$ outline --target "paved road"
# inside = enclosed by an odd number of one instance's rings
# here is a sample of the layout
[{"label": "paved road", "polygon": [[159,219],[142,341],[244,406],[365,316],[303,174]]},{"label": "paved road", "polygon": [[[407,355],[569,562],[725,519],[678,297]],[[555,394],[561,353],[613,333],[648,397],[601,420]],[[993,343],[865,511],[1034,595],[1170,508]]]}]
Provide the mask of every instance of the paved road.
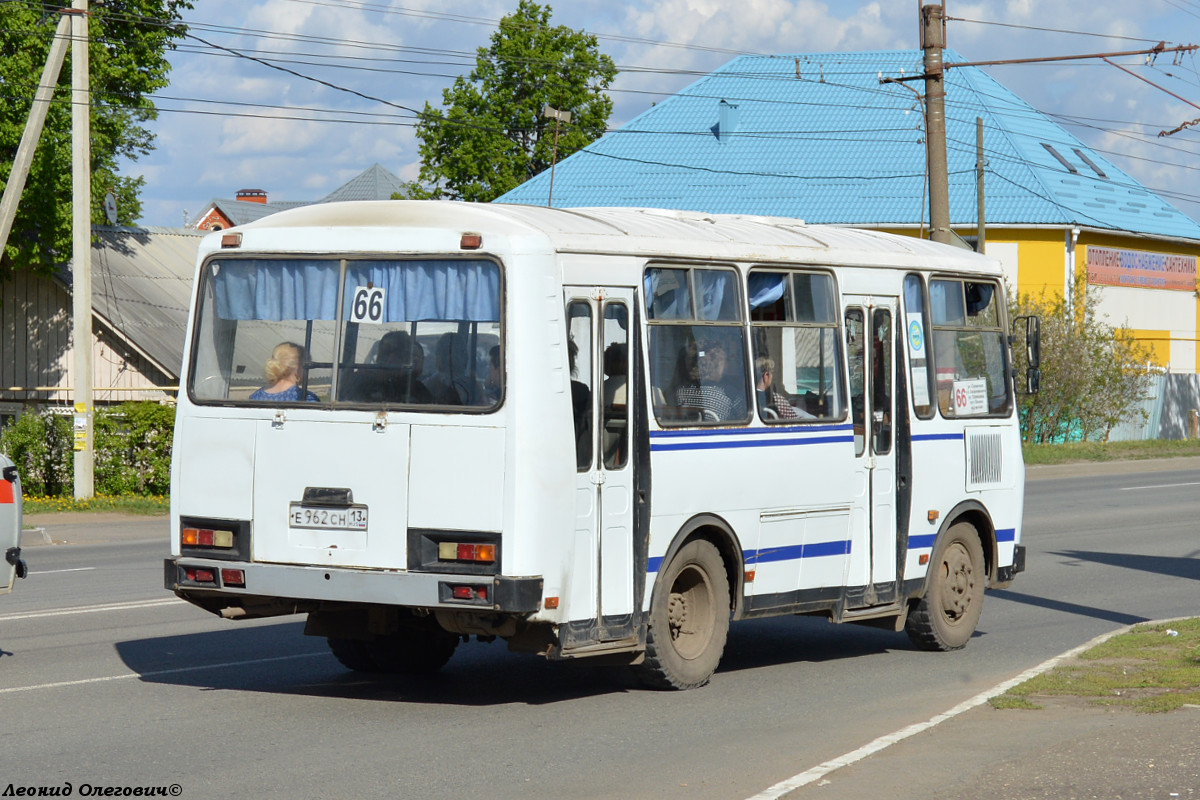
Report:
[{"label": "paved road", "polygon": [[[904,726],[925,720],[1056,654],[1132,621],[1197,613],[1200,460],[1168,464],[1090,474],[1035,472],[1026,498],[1029,569],[1010,590],[989,593],[977,637],[959,654],[914,652],[903,635],[803,618],[756,621],[734,625],[725,661],[709,687],[683,694],[641,691],[619,670],[551,663],[506,652],[501,643],[465,645],[439,676],[410,682],[366,679],[346,673],[294,620],[230,623],[173,600],[160,588],[166,521],[107,521],[94,529],[47,526],[48,534],[72,544],[28,548],[33,575],[0,603],[0,785],[180,785],[183,797],[250,795],[261,797],[398,797],[489,796],[745,798]],[[886,771],[866,785],[898,799],[913,781]],[[959,743],[954,760],[981,747]]]}]

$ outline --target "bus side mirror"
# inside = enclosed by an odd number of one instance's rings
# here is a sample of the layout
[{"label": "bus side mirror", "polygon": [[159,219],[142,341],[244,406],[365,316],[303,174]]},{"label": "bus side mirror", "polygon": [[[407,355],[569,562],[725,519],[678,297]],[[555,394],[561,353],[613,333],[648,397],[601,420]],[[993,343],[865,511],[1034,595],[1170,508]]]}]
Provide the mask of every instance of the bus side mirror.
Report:
[{"label": "bus side mirror", "polygon": [[1024,320],[1025,326],[1026,371],[1025,394],[1037,394],[1040,388],[1040,317],[1034,316],[1017,317],[1015,321]]}]

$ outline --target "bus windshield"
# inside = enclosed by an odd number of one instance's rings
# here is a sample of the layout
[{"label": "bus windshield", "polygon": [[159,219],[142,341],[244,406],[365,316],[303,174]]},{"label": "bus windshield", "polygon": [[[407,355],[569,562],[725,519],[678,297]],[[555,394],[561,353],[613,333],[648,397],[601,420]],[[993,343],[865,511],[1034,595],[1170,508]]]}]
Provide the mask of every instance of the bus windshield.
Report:
[{"label": "bus windshield", "polygon": [[194,401],[258,405],[322,403],[328,405],[408,407],[482,411],[497,407],[502,396],[501,281],[499,265],[489,260],[411,259],[217,258],[202,269],[189,392]]}]

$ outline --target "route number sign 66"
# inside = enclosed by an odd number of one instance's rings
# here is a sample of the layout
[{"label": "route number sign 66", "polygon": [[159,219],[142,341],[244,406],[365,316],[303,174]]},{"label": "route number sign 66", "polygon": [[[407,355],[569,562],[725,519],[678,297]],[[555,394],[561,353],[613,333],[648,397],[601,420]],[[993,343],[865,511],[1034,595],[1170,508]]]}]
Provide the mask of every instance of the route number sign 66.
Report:
[{"label": "route number sign 66", "polygon": [[359,286],[354,292],[350,321],[357,323],[378,324],[384,322],[385,290],[381,287]]}]

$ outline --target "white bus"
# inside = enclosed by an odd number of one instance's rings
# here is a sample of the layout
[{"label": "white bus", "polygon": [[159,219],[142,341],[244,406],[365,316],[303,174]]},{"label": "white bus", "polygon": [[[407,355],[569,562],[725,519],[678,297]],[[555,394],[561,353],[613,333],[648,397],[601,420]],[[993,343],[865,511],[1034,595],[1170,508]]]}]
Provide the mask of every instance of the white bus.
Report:
[{"label": "white bus", "polygon": [[919,648],[946,650],[965,646],[977,625],[985,586],[1007,586],[1024,566],[1021,525],[1024,482],[1004,288],[997,262],[961,250],[869,231],[807,225],[797,220],[642,209],[568,209],[394,200],[310,206],[208,236],[201,245],[175,433],[167,588],[203,609],[235,620],[307,612],[306,634],[326,637],[334,655],[349,669],[398,673],[436,670],[469,635],[555,659],[594,657],[633,665],[650,686],[688,688],[704,684],[719,664],[730,620],[802,613],[904,628]]}]

